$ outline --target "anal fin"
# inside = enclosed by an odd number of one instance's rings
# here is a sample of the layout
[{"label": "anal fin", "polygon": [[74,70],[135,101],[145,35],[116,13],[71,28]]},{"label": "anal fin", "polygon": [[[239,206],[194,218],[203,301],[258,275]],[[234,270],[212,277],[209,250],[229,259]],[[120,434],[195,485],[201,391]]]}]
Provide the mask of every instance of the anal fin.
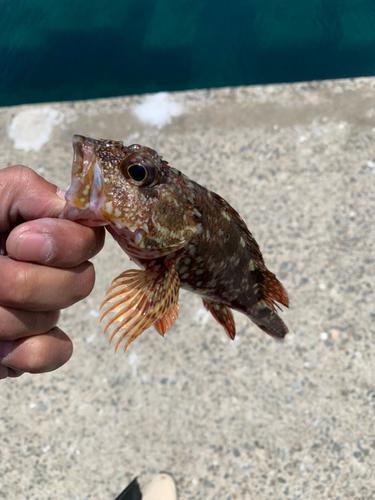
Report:
[{"label": "anal fin", "polygon": [[230,339],[234,340],[236,333],[235,324],[232,312],[230,308],[222,304],[203,299],[203,304],[205,308],[209,311],[218,323],[222,325],[226,333]]},{"label": "anal fin", "polygon": [[150,327],[155,325],[158,332],[163,334],[172,326],[178,315],[178,300],[180,281],[178,274],[173,263],[169,261],[157,272],[149,269],[143,270],[132,270],[126,271],[113,280],[112,285],[108,291],[106,297],[101,306],[112,304],[102,315],[101,320],[110,313],[115,313],[105,327],[105,333],[114,322],[119,323],[112,333],[109,342],[114,338],[116,334],[120,333],[115,349],[116,350],[123,339],[128,338],[124,348],[124,352],[129,344]]}]

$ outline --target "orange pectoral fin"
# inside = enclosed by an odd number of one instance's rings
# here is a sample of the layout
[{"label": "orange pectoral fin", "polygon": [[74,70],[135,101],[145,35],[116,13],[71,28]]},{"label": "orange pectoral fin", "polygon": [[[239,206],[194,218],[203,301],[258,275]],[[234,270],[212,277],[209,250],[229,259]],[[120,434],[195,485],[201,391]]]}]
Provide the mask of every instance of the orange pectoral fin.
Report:
[{"label": "orange pectoral fin", "polygon": [[172,306],[163,317],[154,324],[154,327],[159,334],[164,337],[165,333],[173,326],[178,317],[180,306],[178,303],[176,303],[172,305]]},{"label": "orange pectoral fin", "polygon": [[203,304],[205,308],[209,311],[219,324],[221,324],[225,330],[226,333],[230,339],[234,340],[236,333],[235,324],[232,312],[229,307],[218,303],[203,299]]},{"label": "orange pectoral fin", "polygon": [[158,332],[165,332],[172,326],[178,315],[178,298],[180,282],[178,274],[173,263],[169,261],[160,271],[156,272],[149,270],[130,270],[123,273],[114,280],[101,307],[108,304],[113,303],[102,315],[101,320],[109,313],[115,313],[105,328],[105,332],[114,322],[119,323],[111,335],[109,343],[119,331],[121,334],[117,341],[115,351],[123,339],[128,338],[124,348],[124,352],[129,344],[133,341],[147,329],[157,323],[161,323],[160,331],[156,326]]}]

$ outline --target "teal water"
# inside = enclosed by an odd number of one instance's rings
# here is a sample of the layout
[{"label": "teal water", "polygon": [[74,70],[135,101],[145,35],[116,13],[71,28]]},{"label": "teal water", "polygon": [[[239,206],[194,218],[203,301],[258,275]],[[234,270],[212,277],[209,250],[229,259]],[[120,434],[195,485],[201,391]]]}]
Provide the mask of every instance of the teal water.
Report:
[{"label": "teal water", "polygon": [[45,0],[0,0],[0,106],[27,103],[81,99],[134,94],[149,92],[310,80],[375,75],[375,0],[123,0],[79,2],[72,0],[49,2]]}]

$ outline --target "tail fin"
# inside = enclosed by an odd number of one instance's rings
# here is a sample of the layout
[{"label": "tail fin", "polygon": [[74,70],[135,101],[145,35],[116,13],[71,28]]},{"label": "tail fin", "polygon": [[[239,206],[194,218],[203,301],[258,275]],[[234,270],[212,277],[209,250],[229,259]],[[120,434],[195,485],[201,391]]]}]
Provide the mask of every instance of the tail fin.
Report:
[{"label": "tail fin", "polygon": [[[279,303],[289,308],[289,300],[288,295],[284,287],[272,272],[265,268],[261,270],[261,277],[259,285],[260,299],[256,306],[251,312],[250,319],[260,328],[272,337],[280,339],[285,337],[288,332],[288,328],[283,321],[277,314],[277,309],[280,309]],[[254,309],[257,310],[254,314]]]},{"label": "tail fin", "polygon": [[277,313],[268,306],[265,301],[260,301],[258,304],[258,310],[256,314],[249,317],[255,324],[269,335],[277,339],[283,339],[288,332],[288,328],[280,317],[279,317]]}]

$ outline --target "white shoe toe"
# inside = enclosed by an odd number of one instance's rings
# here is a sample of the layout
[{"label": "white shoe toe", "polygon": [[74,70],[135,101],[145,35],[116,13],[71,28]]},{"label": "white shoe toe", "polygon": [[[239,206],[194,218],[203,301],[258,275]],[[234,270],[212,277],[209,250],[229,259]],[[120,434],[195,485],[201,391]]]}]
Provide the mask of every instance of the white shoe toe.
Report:
[{"label": "white shoe toe", "polygon": [[142,500],[177,500],[177,493],[174,481],[170,475],[163,473],[157,475],[147,487],[142,495]]}]

